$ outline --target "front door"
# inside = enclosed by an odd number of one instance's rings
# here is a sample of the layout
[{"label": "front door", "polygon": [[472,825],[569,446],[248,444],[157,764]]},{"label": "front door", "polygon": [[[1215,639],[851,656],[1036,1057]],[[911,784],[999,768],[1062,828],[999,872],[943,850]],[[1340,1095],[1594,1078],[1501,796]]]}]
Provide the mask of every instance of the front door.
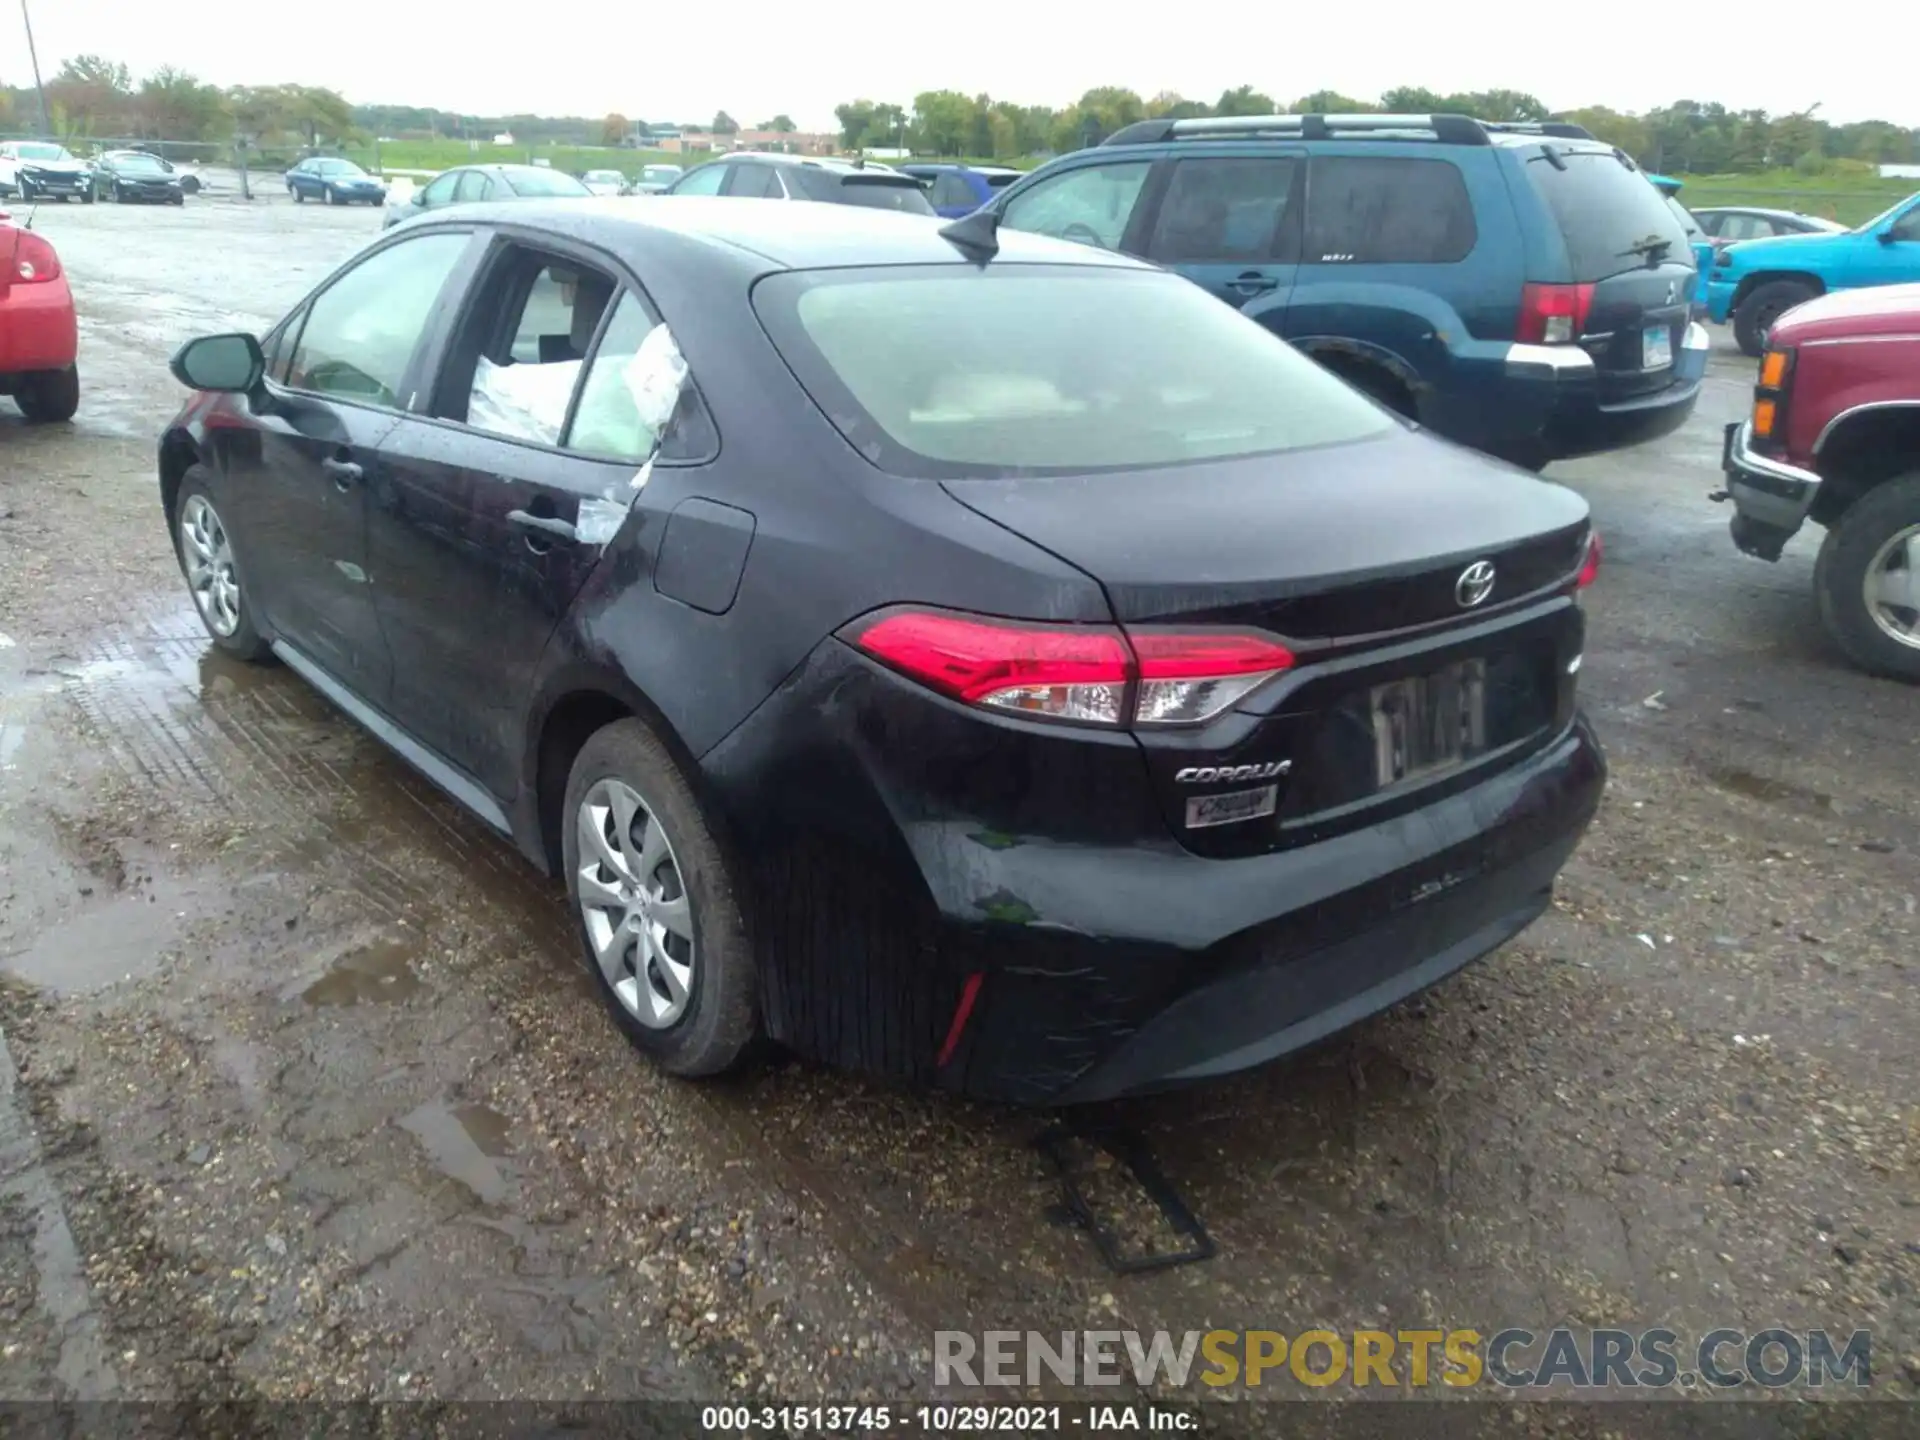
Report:
[{"label": "front door", "polygon": [[1848,255],[1847,282],[1854,286],[1872,286],[1920,281],[1920,199],[1892,220],[1877,226],[1874,232],[1855,239]]},{"label": "front door", "polygon": [[367,556],[366,487],[378,474],[377,447],[400,419],[420,348],[443,289],[472,239],[466,232],[416,235],[381,248],[338,276],[312,299],[279,344],[288,354],[255,402],[254,444],[228,443],[225,485],[252,572],[247,578],[274,632],[369,702],[383,705],[392,672],[370,593],[374,579]]},{"label": "front door", "polygon": [[521,728],[535,668],[552,633],[639,495],[636,478],[654,450],[659,428],[639,418],[625,374],[656,322],[645,302],[600,265],[514,243],[499,242],[456,327],[423,412],[407,418],[385,441],[371,507],[371,562],[383,581],[376,591],[380,620],[395,661],[392,714],[405,728],[498,797],[516,790]]}]

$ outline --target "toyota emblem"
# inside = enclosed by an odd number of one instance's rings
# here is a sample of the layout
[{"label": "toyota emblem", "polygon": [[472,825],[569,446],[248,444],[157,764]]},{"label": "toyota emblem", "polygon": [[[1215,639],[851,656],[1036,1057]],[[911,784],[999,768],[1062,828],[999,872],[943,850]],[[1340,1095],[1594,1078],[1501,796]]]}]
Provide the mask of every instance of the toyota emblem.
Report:
[{"label": "toyota emblem", "polygon": [[1496,575],[1495,568],[1492,563],[1484,560],[1476,562],[1465,569],[1457,579],[1454,592],[1457,603],[1463,608],[1473,608],[1483,603],[1493,591]]}]

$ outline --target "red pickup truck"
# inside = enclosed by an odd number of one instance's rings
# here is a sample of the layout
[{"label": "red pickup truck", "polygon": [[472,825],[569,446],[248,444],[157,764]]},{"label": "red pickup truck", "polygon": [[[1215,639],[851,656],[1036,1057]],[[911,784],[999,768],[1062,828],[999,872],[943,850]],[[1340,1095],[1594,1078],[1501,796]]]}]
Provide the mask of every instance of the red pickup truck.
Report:
[{"label": "red pickup truck", "polygon": [[10,394],[29,422],[61,422],[70,419],[78,408],[77,327],[73,298],[55,248],[42,236],[13,222],[0,210],[0,394]]},{"label": "red pickup truck", "polygon": [[1772,561],[1807,519],[1827,529],[1815,569],[1815,589],[1824,624],[1839,647],[1863,669],[1920,682],[1920,284],[1840,291],[1799,305],[1776,320],[1767,337],[1748,419],[1727,427],[1722,459],[1728,485],[1713,498],[1735,503],[1732,536],[1740,551]]}]

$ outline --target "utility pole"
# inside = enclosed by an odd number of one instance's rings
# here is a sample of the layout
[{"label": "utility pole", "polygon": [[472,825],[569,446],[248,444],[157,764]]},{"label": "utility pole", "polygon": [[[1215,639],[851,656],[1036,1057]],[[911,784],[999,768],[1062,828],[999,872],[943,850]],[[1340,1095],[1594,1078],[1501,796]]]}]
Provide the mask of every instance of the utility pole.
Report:
[{"label": "utility pole", "polygon": [[21,0],[21,8],[37,95],[42,135],[52,139],[52,130],[45,90],[37,60],[37,51],[33,37],[27,0]]}]

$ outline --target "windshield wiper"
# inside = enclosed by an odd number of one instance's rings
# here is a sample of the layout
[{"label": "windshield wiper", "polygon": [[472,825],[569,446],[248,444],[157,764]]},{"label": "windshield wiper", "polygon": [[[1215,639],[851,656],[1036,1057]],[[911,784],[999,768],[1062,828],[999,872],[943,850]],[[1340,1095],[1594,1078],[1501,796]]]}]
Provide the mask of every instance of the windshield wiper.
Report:
[{"label": "windshield wiper", "polygon": [[1630,256],[1644,256],[1650,264],[1664,257],[1665,253],[1671,249],[1673,244],[1672,240],[1655,235],[1651,235],[1618,253],[1618,259]]}]

